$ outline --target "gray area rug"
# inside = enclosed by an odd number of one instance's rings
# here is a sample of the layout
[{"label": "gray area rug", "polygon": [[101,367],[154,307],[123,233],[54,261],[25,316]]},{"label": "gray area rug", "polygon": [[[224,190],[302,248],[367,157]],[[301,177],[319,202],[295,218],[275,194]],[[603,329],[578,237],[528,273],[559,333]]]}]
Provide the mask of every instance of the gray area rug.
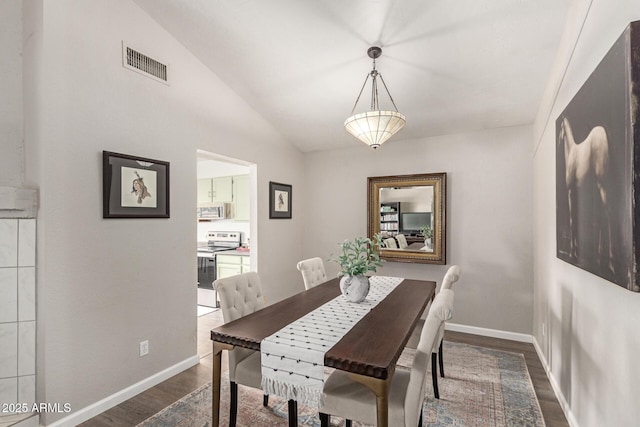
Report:
[{"label": "gray area rug", "polygon": [[[427,389],[423,409],[423,427],[474,426],[506,427],[519,426],[544,427],[545,423],[522,355],[463,344],[444,342],[445,378],[439,378],[440,399],[434,399],[431,384],[431,372],[428,373]],[[211,385],[210,382],[141,423],[140,427],[182,427],[193,426],[202,427],[211,425]],[[239,386],[239,404],[237,425],[250,427],[259,426],[269,427],[278,426],[287,426],[287,401],[271,395],[268,408],[262,407],[262,394],[260,390]],[[321,426],[315,409],[298,405],[298,425],[317,427]],[[228,379],[224,373],[222,379],[221,396],[221,426],[228,426]],[[399,361],[399,369],[408,369],[413,358],[414,349],[405,349]],[[332,416],[331,426],[344,425],[344,420]],[[364,426],[355,421],[353,426]]]}]

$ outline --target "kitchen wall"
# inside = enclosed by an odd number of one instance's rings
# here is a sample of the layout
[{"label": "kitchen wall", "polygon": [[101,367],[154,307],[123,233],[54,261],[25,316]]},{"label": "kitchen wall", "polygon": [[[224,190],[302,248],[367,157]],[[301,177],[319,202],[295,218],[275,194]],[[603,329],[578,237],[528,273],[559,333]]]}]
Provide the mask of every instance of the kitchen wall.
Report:
[{"label": "kitchen wall", "polygon": [[[367,177],[419,173],[447,172],[447,266],[398,263],[386,263],[379,274],[440,281],[451,264],[460,264],[462,271],[460,282],[456,284],[456,312],[451,323],[479,328],[485,333],[525,340],[532,331],[533,273],[532,268],[532,207],[531,126],[521,126],[408,141],[390,141],[374,152],[361,144],[349,149],[307,153],[304,163],[306,186],[313,189],[313,197],[306,201],[303,214],[308,225],[303,238],[304,257],[319,256],[324,259],[339,251],[338,242],[367,234]],[[335,276],[338,272],[336,263],[326,262],[328,273]]]},{"label": "kitchen wall", "polygon": [[[198,159],[197,173],[198,179],[243,175],[249,175],[251,172],[251,166],[232,163],[227,161],[213,160],[207,159],[203,157]],[[203,242],[207,240],[206,236],[208,231],[237,231],[241,232],[242,243],[245,245],[251,236],[250,222],[231,219],[225,219],[223,220],[201,221],[197,222],[197,240]]]},{"label": "kitchen wall", "polygon": [[555,66],[536,122],[533,141],[534,155],[534,318],[533,329],[535,341],[572,426],[586,427],[639,425],[640,411],[635,399],[640,393],[640,366],[637,356],[640,352],[640,335],[637,328],[640,323],[640,294],[631,292],[556,258],[555,195],[555,121],[629,23],[640,18],[640,3],[635,0],[594,0],[575,2]]},{"label": "kitchen wall", "polygon": [[[251,230],[259,230],[266,247],[263,251],[259,239],[252,239],[253,256],[270,303],[291,294],[301,280],[294,267],[301,251],[302,219],[300,212],[301,197],[294,200],[294,219],[276,222],[268,220],[268,181],[288,182],[303,195],[302,157],[264,120],[130,0],[55,1],[25,0],[24,74],[26,183],[40,189],[37,235],[38,278],[37,401],[70,403],[72,413],[43,413],[42,422],[49,425],[65,418],[61,425],[73,425],[199,361],[196,346],[196,253],[197,228],[195,220],[197,149],[256,163],[257,194]],[[102,219],[102,154],[104,150],[170,161],[171,219]],[[148,55],[170,64],[170,83],[166,85],[122,67],[122,40]],[[139,358],[139,341],[149,340],[150,355]]]},{"label": "kitchen wall", "polygon": [[0,414],[0,425],[3,421],[3,417],[13,414],[20,416],[30,412],[36,400],[36,260],[35,236],[36,224],[35,219],[3,218],[3,212],[0,208],[0,362],[0,403],[19,403],[27,405],[27,411],[22,408],[4,408]]},{"label": "kitchen wall", "polygon": [[197,224],[197,242],[207,242],[207,232],[212,231],[237,231],[241,233],[242,244],[246,244],[248,239],[251,237],[249,221],[237,221],[230,219],[225,220],[199,221]]},{"label": "kitchen wall", "polygon": [[0,54],[3,59],[0,65],[0,92],[2,96],[0,103],[0,403],[24,403],[29,408],[4,408],[0,414],[0,424],[7,423],[18,426],[37,426],[38,417],[31,414],[32,405],[36,402],[36,234],[37,191],[24,185],[24,139],[22,39],[23,34],[22,15],[22,2],[18,0],[0,1]]}]

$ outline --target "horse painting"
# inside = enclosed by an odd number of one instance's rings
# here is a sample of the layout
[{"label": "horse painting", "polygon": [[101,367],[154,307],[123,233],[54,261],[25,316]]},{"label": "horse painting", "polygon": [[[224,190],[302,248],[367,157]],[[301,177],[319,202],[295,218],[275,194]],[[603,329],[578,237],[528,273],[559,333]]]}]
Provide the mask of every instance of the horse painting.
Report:
[{"label": "horse painting", "polygon": [[[565,117],[561,121],[558,136],[558,142],[564,146],[565,174],[569,214],[569,257],[580,264],[585,264],[587,258],[595,258],[596,263],[614,273],[612,238],[611,213],[609,186],[609,142],[606,129],[601,126],[594,126],[583,141],[576,143],[569,120]],[[591,251],[587,251],[581,245],[582,236],[594,238],[594,244]],[[585,199],[590,202],[587,209],[584,204],[579,204]],[[595,236],[584,236],[593,232]],[[595,212],[585,212],[592,208]],[[580,221],[587,222],[580,225]]]}]

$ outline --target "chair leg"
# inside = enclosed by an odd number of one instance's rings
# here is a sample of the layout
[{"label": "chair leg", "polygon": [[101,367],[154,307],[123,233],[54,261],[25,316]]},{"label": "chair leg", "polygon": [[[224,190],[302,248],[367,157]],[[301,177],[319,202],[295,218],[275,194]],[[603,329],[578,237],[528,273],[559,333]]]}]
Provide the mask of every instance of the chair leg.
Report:
[{"label": "chair leg", "polygon": [[297,427],[298,423],[297,422],[297,401],[295,400],[289,400],[288,403],[288,411],[289,427]]},{"label": "chair leg", "polygon": [[264,394],[263,397],[263,406],[266,407],[268,406],[269,396],[270,395]]},{"label": "chair leg", "polygon": [[346,419],[345,423],[345,427],[352,427],[352,421],[348,419]]},{"label": "chair leg", "polygon": [[444,378],[445,377],[443,363],[443,340],[441,340],[438,352],[439,361],[440,375],[440,376]]},{"label": "chair leg", "polygon": [[229,427],[236,427],[237,411],[237,405],[238,387],[236,382],[230,382],[230,406]]},{"label": "chair leg", "polygon": [[325,413],[319,413],[320,423],[321,421],[321,427],[329,427],[330,419],[330,415],[329,415]]},{"label": "chair leg", "polygon": [[439,394],[437,380],[437,354],[432,352],[432,378],[434,393],[434,397],[439,400]]}]

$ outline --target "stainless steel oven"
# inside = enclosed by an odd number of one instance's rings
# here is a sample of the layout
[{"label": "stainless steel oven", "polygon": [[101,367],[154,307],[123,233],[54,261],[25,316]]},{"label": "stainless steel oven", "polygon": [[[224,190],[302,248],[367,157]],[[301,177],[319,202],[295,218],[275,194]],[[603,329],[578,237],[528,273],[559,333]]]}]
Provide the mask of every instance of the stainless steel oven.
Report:
[{"label": "stainless steel oven", "polygon": [[217,293],[213,287],[213,283],[216,279],[216,253],[223,251],[235,250],[240,246],[241,240],[241,232],[234,232],[211,231],[207,233],[207,244],[198,247],[197,252],[197,267],[198,289],[198,304],[213,307],[219,307],[219,302],[217,297]]},{"label": "stainless steel oven", "polygon": [[212,284],[216,277],[215,254],[202,254],[198,253],[198,287],[212,288]]}]

